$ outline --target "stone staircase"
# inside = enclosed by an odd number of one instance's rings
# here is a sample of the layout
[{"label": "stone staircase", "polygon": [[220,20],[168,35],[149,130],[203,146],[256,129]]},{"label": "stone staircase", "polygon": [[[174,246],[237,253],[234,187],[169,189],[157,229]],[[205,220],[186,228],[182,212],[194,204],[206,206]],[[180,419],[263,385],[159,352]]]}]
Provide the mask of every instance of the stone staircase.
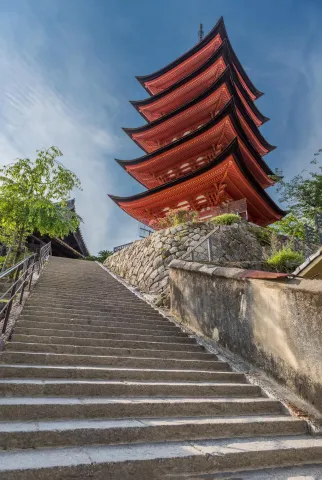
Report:
[{"label": "stone staircase", "polygon": [[[243,374],[232,371],[228,364],[208,353],[191,338],[93,262],[55,258],[51,258],[25,307],[11,339],[0,357],[0,479],[12,480],[37,479],[82,479],[89,478],[109,480],[148,479],[222,479],[273,478],[286,479],[299,465],[301,478],[322,478],[318,476],[305,477],[306,472],[322,472],[322,438],[309,436],[305,422],[291,417],[279,402],[266,396],[258,386],[249,384]],[[239,474],[218,473],[233,471]]]}]

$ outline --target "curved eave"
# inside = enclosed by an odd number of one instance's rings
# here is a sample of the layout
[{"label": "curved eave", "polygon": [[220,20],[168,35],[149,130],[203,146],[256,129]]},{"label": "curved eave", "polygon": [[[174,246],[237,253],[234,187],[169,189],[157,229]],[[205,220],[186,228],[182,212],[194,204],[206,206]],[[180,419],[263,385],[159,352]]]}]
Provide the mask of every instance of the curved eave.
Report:
[{"label": "curved eave", "polygon": [[183,183],[208,171],[221,164],[229,155],[233,155],[237,165],[242,174],[254,189],[270,207],[274,211],[280,216],[284,216],[286,212],[281,209],[278,206],[259,184],[248,168],[239,149],[238,140],[234,139],[226,148],[222,153],[206,165],[191,173],[167,183],[141,193],[128,197],[121,197],[112,195],[108,195],[117,205],[121,206],[122,203],[134,202],[141,199],[150,197],[154,194]]},{"label": "curved eave", "polygon": [[164,67],[153,73],[148,75],[138,76],[135,77],[149,94],[151,93],[144,83],[155,79],[161,76],[177,66],[207,45],[217,34],[220,34],[222,41],[227,40],[236,66],[239,72],[249,89],[256,98],[258,98],[264,94],[256,88],[246,73],[232,47],[228,36],[223,17],[220,17],[217,23],[211,31],[197,44],[185,53]]},{"label": "curved eave", "polygon": [[[258,161],[267,175],[271,175],[274,174],[254,148],[244,132],[237,115],[234,99],[231,99],[214,118],[207,123],[201,128],[178,140],[148,154],[132,160],[123,160],[115,159],[117,163],[125,169],[128,166],[135,165],[143,163],[180,145],[200,135],[208,130],[221,121],[225,116],[230,115],[233,121],[233,123],[237,131],[239,131],[241,137],[251,152],[252,150],[255,154],[255,158],[258,158]],[[276,147],[269,144],[261,134],[254,122],[250,121],[248,124],[258,140],[269,152],[275,149]],[[245,116],[246,121],[250,118]],[[241,103],[237,108],[242,105],[242,101]]]},{"label": "curved eave", "polygon": [[[247,111],[236,90],[234,83],[231,81],[234,74],[229,65],[225,70],[212,86],[210,87],[201,94],[177,109],[151,122],[139,127],[129,128],[123,128],[123,130],[139,147],[145,150],[132,136],[133,134],[140,133],[151,130],[155,127],[178,115],[187,109],[200,102],[219,89],[225,82],[233,98],[238,109],[242,113],[248,124],[253,124],[253,128],[258,128],[253,120]],[[266,121],[270,119],[265,117]]]},{"label": "curved eave", "polygon": [[[214,64],[220,57],[224,58],[227,67],[231,65],[232,61],[230,55],[229,47],[226,38],[221,45],[216,51],[203,65],[193,72],[172,85],[167,89],[157,94],[142,100],[129,101],[145,120],[151,123],[144,113],[138,109],[142,106],[148,105],[166,96],[198,76]],[[263,125],[269,118],[263,115],[259,110],[240,81],[233,67],[230,67],[230,73],[234,82],[240,91],[248,105],[256,117],[260,120]]]}]

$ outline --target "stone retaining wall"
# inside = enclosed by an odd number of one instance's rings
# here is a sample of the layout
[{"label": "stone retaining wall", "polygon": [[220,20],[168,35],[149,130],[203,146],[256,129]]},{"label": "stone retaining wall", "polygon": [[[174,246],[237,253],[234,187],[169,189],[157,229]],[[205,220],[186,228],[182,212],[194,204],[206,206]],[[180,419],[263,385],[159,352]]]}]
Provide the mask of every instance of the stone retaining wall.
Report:
[{"label": "stone retaining wall", "polygon": [[107,258],[104,265],[133,285],[139,288],[142,292],[151,293],[161,293],[167,288],[169,276],[168,271],[170,262],[175,258],[179,258],[187,252],[189,248],[193,247],[206,235],[213,230],[213,225],[208,223],[188,223],[183,225],[180,225],[156,232],[144,239],[136,241],[130,246],[118,252]]},{"label": "stone retaining wall", "polygon": [[215,234],[210,236],[210,244],[212,255],[212,262],[218,265],[243,266],[249,268],[261,268],[269,252],[267,247],[261,245],[258,239],[247,222],[241,222],[228,226],[214,227],[213,223],[188,223],[156,232],[145,239],[139,241],[107,258],[105,265],[111,270],[145,293],[160,294],[168,288],[169,276],[169,263],[174,259],[179,259],[188,255],[190,250],[195,249],[195,260],[208,261],[208,247],[207,242],[202,242],[203,238],[215,230]]}]

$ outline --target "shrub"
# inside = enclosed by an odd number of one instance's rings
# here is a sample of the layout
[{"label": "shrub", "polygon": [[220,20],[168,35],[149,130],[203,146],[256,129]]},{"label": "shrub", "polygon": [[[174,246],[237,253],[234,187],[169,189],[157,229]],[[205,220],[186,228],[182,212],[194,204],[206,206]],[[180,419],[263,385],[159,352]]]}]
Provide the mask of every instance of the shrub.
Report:
[{"label": "shrub", "polygon": [[237,223],[241,221],[241,217],[239,215],[235,214],[222,214],[211,219],[211,222],[216,225],[231,225],[235,223]]},{"label": "shrub", "polygon": [[304,256],[301,252],[297,252],[293,250],[289,247],[284,247],[284,248],[274,253],[267,259],[266,263],[269,268],[280,272],[289,273],[293,272],[296,268],[304,262]]}]

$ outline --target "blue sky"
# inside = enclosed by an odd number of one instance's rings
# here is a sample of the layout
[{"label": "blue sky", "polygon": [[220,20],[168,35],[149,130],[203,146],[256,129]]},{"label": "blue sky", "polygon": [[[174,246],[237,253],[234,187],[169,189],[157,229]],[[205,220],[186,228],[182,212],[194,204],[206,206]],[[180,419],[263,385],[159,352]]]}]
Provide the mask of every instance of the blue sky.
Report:
[{"label": "blue sky", "polygon": [[76,192],[77,208],[85,223],[82,227],[87,244],[92,252],[128,242],[138,237],[138,224],[109,200],[106,194],[128,195],[143,191],[141,187],[114,162],[113,158],[130,159],[143,153],[120,128],[142,125],[143,119],[127,101],[146,97],[146,93],[133,76],[151,73],[169,62],[196,44],[199,23],[203,22],[206,34],[223,14],[232,44],[238,56],[257,88],[266,94],[256,102],[261,111],[272,119],[261,128],[269,142],[279,147],[266,158],[271,167],[283,168],[287,178],[307,167],[314,152],[322,146],[322,2],[318,0],[164,0],[158,2],[140,0],[0,0],[0,163],[6,163],[17,157],[33,155],[37,148],[57,145],[64,153],[63,163],[77,173],[83,183],[83,192]]}]

